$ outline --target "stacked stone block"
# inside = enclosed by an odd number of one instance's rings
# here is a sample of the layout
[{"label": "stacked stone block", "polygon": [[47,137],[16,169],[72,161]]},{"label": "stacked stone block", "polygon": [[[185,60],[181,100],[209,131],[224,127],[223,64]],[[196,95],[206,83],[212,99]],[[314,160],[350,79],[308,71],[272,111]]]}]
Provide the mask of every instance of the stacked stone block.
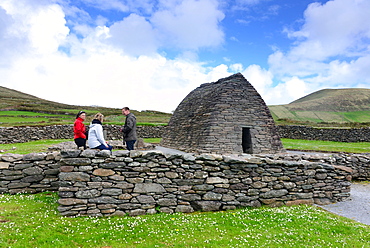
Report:
[{"label": "stacked stone block", "polygon": [[36,193],[46,191],[57,191],[59,186],[59,181],[58,177],[59,171],[59,165],[58,161],[60,158],[60,153],[56,152],[50,153],[33,153],[25,155],[13,154],[5,154],[0,156],[0,193],[8,193],[12,194],[21,193]]}]

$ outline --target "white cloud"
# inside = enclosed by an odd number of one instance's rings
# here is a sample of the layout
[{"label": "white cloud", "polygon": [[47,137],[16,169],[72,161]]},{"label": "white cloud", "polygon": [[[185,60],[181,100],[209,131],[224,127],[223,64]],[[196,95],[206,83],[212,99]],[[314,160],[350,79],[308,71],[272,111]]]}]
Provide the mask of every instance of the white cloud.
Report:
[{"label": "white cloud", "polygon": [[[283,82],[280,88],[288,91],[297,92],[294,90],[303,87],[303,79],[304,81],[304,88],[307,93],[323,88],[350,87],[355,87],[358,85],[366,85],[370,86],[369,68],[370,62],[370,47],[368,43],[370,39],[370,25],[367,25],[369,18],[370,1],[364,0],[346,1],[348,0],[331,0],[324,4],[316,3],[310,4],[306,10],[304,15],[305,19],[301,29],[294,31],[287,31],[287,36],[295,40],[291,49],[286,52],[278,50],[269,56],[270,71],[274,74],[275,80]],[[274,91],[278,91],[278,87],[274,87]],[[289,81],[292,77],[294,80]]]},{"label": "white cloud", "polygon": [[30,25],[29,34],[29,38],[33,47],[38,50],[39,53],[48,53],[52,52],[57,51],[59,46],[65,39],[69,32],[69,29],[65,26],[66,22],[64,18],[64,14],[61,9],[58,5],[51,5],[46,8],[41,9],[38,13],[33,14],[28,21]]},{"label": "white cloud", "polygon": [[213,47],[221,45],[224,40],[224,34],[219,25],[225,16],[218,8],[218,2],[215,0],[186,0],[170,9],[161,10],[155,13],[150,19],[154,26],[159,32],[164,44],[183,49],[197,49],[203,47]]},{"label": "white cloud", "polygon": [[115,23],[109,27],[109,37],[108,41],[117,47],[122,49],[125,54],[129,54],[134,56],[138,56],[143,54],[148,55],[155,53],[159,47],[159,43],[156,38],[156,32],[148,21],[146,21],[144,17],[139,16],[136,14],[132,14],[120,22]]},{"label": "white cloud", "polygon": [[[71,30],[80,30],[76,33],[68,33],[66,17],[62,8],[54,4],[47,4],[38,6],[28,5],[29,1],[15,1],[0,2],[0,8],[6,8],[6,12],[0,11],[1,20],[5,23],[6,28],[0,28],[0,42],[5,42],[8,36],[7,45],[15,44],[14,51],[23,48],[25,52],[16,57],[12,54],[8,54],[6,60],[12,59],[13,63],[0,67],[1,85],[47,99],[64,103],[80,105],[99,105],[109,107],[129,106],[137,111],[150,109],[169,112],[173,110],[188,93],[199,85],[230,75],[229,69],[225,64],[214,68],[207,68],[192,59],[196,56],[193,51],[185,50],[180,58],[169,59],[155,52],[162,45],[157,43],[155,32],[164,32],[141,16],[134,14],[108,27],[81,25],[77,20]],[[182,30],[176,31],[175,26],[167,27],[165,32],[171,31],[176,39],[185,39],[181,46],[196,49],[200,47],[219,45],[223,38],[223,34],[218,25],[223,16],[213,0],[185,1],[175,7],[175,15],[170,15],[171,11],[167,12],[169,19],[184,28],[190,29],[190,25],[196,26],[194,33],[187,34]],[[202,11],[196,8],[210,8],[210,13],[202,13],[203,17],[196,16]],[[159,27],[165,27],[162,22]],[[179,45],[175,41],[174,46]]]}]

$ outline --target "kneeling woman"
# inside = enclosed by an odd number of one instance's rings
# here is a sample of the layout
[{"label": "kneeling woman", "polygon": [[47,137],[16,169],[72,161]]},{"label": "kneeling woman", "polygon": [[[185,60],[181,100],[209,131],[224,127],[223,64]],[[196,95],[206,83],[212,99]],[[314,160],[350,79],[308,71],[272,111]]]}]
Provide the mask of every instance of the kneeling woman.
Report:
[{"label": "kneeling woman", "polygon": [[102,124],[104,116],[100,113],[97,113],[94,117],[93,121],[89,127],[88,140],[89,147],[92,149],[108,150],[112,150],[112,146],[108,145],[104,138]]}]

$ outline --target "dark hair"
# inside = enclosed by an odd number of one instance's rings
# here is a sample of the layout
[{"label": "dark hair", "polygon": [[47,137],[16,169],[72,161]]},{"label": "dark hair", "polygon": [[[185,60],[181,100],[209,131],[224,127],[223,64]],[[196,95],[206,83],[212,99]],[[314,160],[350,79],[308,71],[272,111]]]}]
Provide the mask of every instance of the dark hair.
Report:
[{"label": "dark hair", "polygon": [[76,116],[76,119],[80,117],[79,116],[82,114],[87,112],[84,111],[79,111]]},{"label": "dark hair", "polygon": [[127,111],[127,110],[131,110],[127,107],[123,107],[123,109]]}]

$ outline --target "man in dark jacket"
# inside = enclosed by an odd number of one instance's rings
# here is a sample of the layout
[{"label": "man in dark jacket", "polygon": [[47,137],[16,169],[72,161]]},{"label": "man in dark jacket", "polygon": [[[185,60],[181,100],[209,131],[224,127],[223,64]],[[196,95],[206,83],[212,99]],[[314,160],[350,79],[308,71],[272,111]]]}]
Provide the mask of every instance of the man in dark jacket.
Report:
[{"label": "man in dark jacket", "polygon": [[120,129],[123,133],[123,142],[126,142],[126,146],[128,150],[134,150],[134,145],[137,139],[136,128],[136,118],[133,113],[131,113],[129,108],[128,107],[124,107],[122,110],[122,114],[126,116],[126,118],[124,126]]}]

